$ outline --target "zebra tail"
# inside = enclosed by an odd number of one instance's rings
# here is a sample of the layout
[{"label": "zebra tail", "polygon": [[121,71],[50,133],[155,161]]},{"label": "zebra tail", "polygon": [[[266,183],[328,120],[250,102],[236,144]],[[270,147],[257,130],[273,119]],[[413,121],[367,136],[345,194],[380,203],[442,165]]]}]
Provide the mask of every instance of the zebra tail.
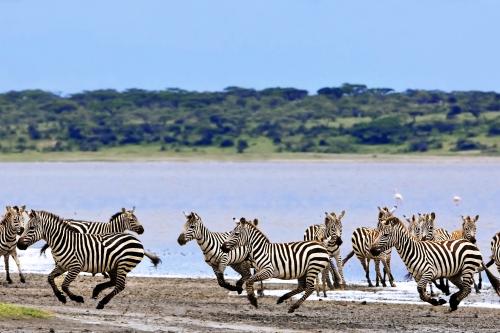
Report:
[{"label": "zebra tail", "polygon": [[342,260],[342,264],[345,265],[348,260],[354,255],[354,250],[353,250]]},{"label": "zebra tail", "polygon": [[497,279],[489,270],[484,264],[483,262],[482,265],[482,266],[485,271],[489,281],[496,292],[499,297],[500,295],[500,280]]},{"label": "zebra tail", "polygon": [[493,258],[484,266],[489,267],[494,263],[494,259]]},{"label": "zebra tail", "polygon": [[151,261],[155,267],[162,262],[160,258],[151,252],[145,250],[144,252],[145,256],[147,256]]}]

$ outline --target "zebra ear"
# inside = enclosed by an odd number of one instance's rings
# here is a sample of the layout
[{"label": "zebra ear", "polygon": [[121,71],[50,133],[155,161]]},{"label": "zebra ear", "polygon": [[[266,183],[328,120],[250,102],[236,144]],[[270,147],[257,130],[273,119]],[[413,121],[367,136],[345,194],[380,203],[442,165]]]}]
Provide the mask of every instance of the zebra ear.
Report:
[{"label": "zebra ear", "polygon": [[476,215],[474,221],[477,222],[479,218],[479,215]]},{"label": "zebra ear", "polygon": [[257,218],[256,217],[253,221],[254,226],[257,226],[259,222]]},{"label": "zebra ear", "polygon": [[6,211],[10,211],[11,207],[12,206],[6,206]]},{"label": "zebra ear", "polygon": [[26,205],[24,205],[20,207],[21,212],[24,212],[26,209]]},{"label": "zebra ear", "polygon": [[431,212],[430,216],[432,220],[435,220],[436,214],[435,216],[435,212]]},{"label": "zebra ear", "polygon": [[34,210],[32,209],[29,214],[29,217],[32,218],[36,216],[36,214]]},{"label": "zebra ear", "polygon": [[126,209],[124,208],[122,208],[122,213],[125,213],[126,211]]},{"label": "zebra ear", "polygon": [[345,210],[342,210],[342,211],[338,217],[339,220],[343,218],[345,214]]},{"label": "zebra ear", "polygon": [[395,226],[399,221],[397,217],[392,217],[387,220],[387,221],[390,225]]},{"label": "zebra ear", "polygon": [[381,209],[378,216],[379,219],[382,219],[384,215],[383,211]]},{"label": "zebra ear", "polygon": [[131,211],[133,214],[135,210],[135,206],[133,206]]}]

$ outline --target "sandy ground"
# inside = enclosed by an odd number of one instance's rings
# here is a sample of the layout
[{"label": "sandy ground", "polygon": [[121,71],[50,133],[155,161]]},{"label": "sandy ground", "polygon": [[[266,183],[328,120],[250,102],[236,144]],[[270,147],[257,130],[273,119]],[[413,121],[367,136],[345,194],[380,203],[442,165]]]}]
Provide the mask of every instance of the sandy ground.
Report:
[{"label": "sandy ground", "polygon": [[[360,332],[369,330],[375,332],[425,331],[430,332],[500,332],[500,310],[494,309],[463,307],[452,313],[448,313],[448,306],[434,307],[424,305],[411,305],[346,302],[307,301],[293,314],[286,313],[289,303],[276,306],[276,297],[270,296],[259,298],[259,309],[251,307],[245,297],[233,296],[216,284],[215,279],[144,278],[132,277],[128,278],[127,289],[112,300],[104,310],[95,310],[97,302],[90,297],[93,286],[103,281],[102,277],[79,276],[72,286],[73,291],[85,297],[85,304],[70,303],[63,305],[53,295],[44,275],[27,274],[27,284],[21,284],[15,275],[13,284],[0,286],[0,301],[35,307],[53,312],[54,316],[50,319],[36,319],[24,320],[0,319],[0,332],[209,332]],[[284,289],[290,287],[267,284],[266,288]]]}]

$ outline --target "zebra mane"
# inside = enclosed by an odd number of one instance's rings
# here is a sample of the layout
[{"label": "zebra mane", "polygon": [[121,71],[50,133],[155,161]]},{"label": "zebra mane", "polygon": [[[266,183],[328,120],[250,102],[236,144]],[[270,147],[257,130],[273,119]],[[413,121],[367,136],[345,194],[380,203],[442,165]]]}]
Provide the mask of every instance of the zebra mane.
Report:
[{"label": "zebra mane", "polygon": [[110,222],[115,219],[122,214],[123,214],[125,213],[121,211],[116,213],[109,219],[109,223]]},{"label": "zebra mane", "polygon": [[6,224],[8,220],[11,216],[11,212],[9,211],[8,210],[2,218],[0,222],[0,225],[6,225]]},{"label": "zebra mane", "polygon": [[70,223],[65,222],[64,219],[57,215],[53,213],[46,211],[40,210],[42,211],[36,211],[37,215],[50,220],[56,222],[60,224],[67,230],[74,232],[79,233],[78,229],[70,225]]},{"label": "zebra mane", "polygon": [[247,221],[246,221],[245,225],[250,227],[251,228],[255,229],[257,233],[262,235],[262,237],[264,237],[267,241],[268,242],[270,243],[270,241],[268,237],[256,226],[251,222]]}]

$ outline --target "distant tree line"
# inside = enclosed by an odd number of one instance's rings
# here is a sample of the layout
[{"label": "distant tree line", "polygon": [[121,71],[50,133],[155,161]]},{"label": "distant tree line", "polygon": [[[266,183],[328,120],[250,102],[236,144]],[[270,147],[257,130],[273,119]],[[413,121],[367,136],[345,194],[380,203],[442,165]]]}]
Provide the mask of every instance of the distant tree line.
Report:
[{"label": "distant tree line", "polygon": [[66,96],[39,90],[10,91],[0,94],[0,152],[22,152],[27,150],[48,151],[95,151],[105,148],[126,145],[157,145],[158,149],[175,151],[208,147],[245,152],[256,142],[265,141],[277,152],[311,152],[332,153],[391,152],[395,153],[432,151],[441,152],[474,150],[497,155],[500,151],[500,94],[494,92],[466,91],[446,92],[434,90],[409,90],[398,92],[388,88],[371,88],[358,84],[345,84],[339,87],[327,87],[320,89],[313,96],[305,90],[290,88],[271,88],[259,90],[236,87],[229,87],[219,92],[199,92],[174,89],[155,91],[132,89],[121,92],[109,89],[82,92]]}]

